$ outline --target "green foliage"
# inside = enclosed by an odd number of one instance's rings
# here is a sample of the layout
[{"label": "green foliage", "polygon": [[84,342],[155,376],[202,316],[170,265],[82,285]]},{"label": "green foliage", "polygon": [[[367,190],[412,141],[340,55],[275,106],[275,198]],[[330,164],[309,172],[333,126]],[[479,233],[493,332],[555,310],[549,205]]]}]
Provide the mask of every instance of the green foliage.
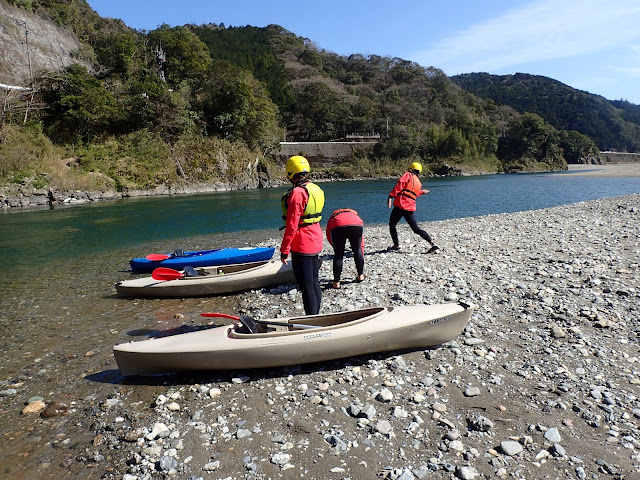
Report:
[{"label": "green foliage", "polygon": [[325,141],[343,137],[350,117],[350,107],[341,96],[324,83],[315,82],[307,84],[295,93],[296,103],[289,115],[295,123],[290,126],[289,130],[297,139],[308,141]]},{"label": "green foliage", "polygon": [[96,34],[102,34],[112,31],[116,31],[125,32],[130,30],[120,20],[110,19],[103,19],[95,12],[91,8],[85,0],[9,0],[9,2],[28,11],[35,12],[49,18],[59,26],[72,29],[79,39],[89,43]]},{"label": "green foliage", "polygon": [[321,54],[316,50],[307,48],[299,55],[298,60],[303,63],[307,65],[311,66],[319,70],[323,70],[323,62]]},{"label": "green foliage", "polygon": [[257,147],[267,150],[272,150],[277,143],[279,130],[278,123],[278,107],[269,99],[269,93],[264,86],[252,76],[250,72],[243,70],[224,61],[215,61],[212,66],[206,78],[200,86],[200,90],[198,106],[203,113],[203,117],[207,125],[208,133],[218,135],[231,140],[243,140],[250,148]]},{"label": "green foliage", "polygon": [[153,48],[161,48],[166,56],[166,78],[170,85],[176,86],[185,81],[199,81],[207,70],[211,62],[208,47],[191,31],[185,27],[171,27],[163,25],[149,33],[148,39]]},{"label": "green foliage", "polygon": [[106,177],[84,175],[74,169],[72,153],[60,147],[54,145],[43,132],[39,124],[30,124],[21,127],[11,126],[3,128],[3,141],[0,145],[0,185],[7,186],[18,184],[39,189],[52,185],[60,189],[81,189],[90,191],[101,190],[110,187],[110,180]]},{"label": "green foliage", "polygon": [[498,153],[505,161],[507,171],[516,171],[525,169],[528,164],[542,163],[547,165],[547,168],[562,168],[566,166],[560,145],[558,132],[538,115],[526,112],[523,116],[514,118],[509,124],[507,133],[500,144]]},{"label": "green foliage", "polygon": [[[310,42],[274,24],[264,28],[215,25],[172,27],[165,25],[148,33],[131,30],[119,21],[99,18],[83,0],[12,0],[22,6],[69,24],[85,43],[77,54],[96,63],[91,71],[77,65],[58,72],[46,72],[38,81],[40,107],[31,114],[52,142],[51,149],[73,149],[78,159],[64,168],[91,175],[107,185],[110,179],[118,189],[147,188],[180,180],[174,161],[178,157],[190,180],[231,182],[256,169],[278,169],[264,157],[276,151],[284,133],[289,141],[324,141],[341,139],[348,133],[377,133],[382,139],[368,154],[356,154],[324,172],[332,177],[395,175],[405,170],[408,161],[420,161],[432,173],[445,164],[497,171],[526,171],[563,168],[564,164],[599,152],[586,132],[601,131],[603,141],[627,148],[640,143],[639,110],[627,102],[607,102],[540,77],[515,76],[498,85],[491,76],[483,95],[497,100],[478,98],[450,80],[441,70],[398,58],[356,54],[346,57],[319,49]],[[13,152],[3,164],[38,185],[55,176],[53,167],[23,169]],[[164,51],[166,82],[159,79],[155,49]],[[580,128],[564,131],[567,114]],[[533,104],[526,94],[533,91],[539,96]],[[519,102],[511,106],[504,105],[515,97]],[[516,111],[529,104],[528,114]],[[472,83],[476,77],[463,78]]]},{"label": "green foliage", "polygon": [[169,146],[157,136],[144,130],[109,139],[101,143],[94,143],[89,146],[77,148],[77,163],[84,172],[99,172],[115,180],[115,188],[119,191],[125,191],[129,189],[152,189],[161,184],[173,184],[176,179],[176,166],[171,158]]},{"label": "green foliage", "polygon": [[156,134],[166,142],[172,143],[185,133],[198,131],[199,114],[193,111],[190,102],[190,90],[184,85],[172,92],[165,83],[156,76],[150,76],[140,81],[132,79],[123,86],[123,91],[119,97],[120,121],[117,127],[120,133],[128,133],[144,128]]},{"label": "green foliage", "polygon": [[600,152],[592,139],[576,131],[563,131],[559,133],[559,144],[563,151],[563,155],[566,161],[571,164],[583,163],[583,160],[597,156]]},{"label": "green foliage", "polygon": [[623,151],[638,151],[640,147],[640,106],[621,101],[614,103],[601,97],[576,90],[557,81],[545,77],[519,73],[514,75],[499,76],[482,73],[472,73],[452,77],[453,81],[472,93],[481,97],[491,99],[500,104],[508,105],[522,113],[528,112],[537,114],[559,130],[574,130],[592,138],[600,149],[606,150],[611,149]]},{"label": "green foliage", "polygon": [[113,74],[124,76],[129,72],[133,65],[133,59],[136,52],[136,46],[134,36],[130,33],[118,33],[120,32],[106,35],[97,39],[94,44],[94,49],[96,53],[98,61],[107,68],[110,73]]},{"label": "green foliage", "polygon": [[393,177],[406,170],[408,163],[404,160],[393,160],[387,157],[375,158],[363,154],[352,156],[342,160],[334,167],[322,169],[313,176],[319,175],[318,174],[332,178],[341,178],[345,179],[358,178],[387,177]]},{"label": "green foliage", "polygon": [[295,37],[279,27],[274,25],[266,28],[248,27],[231,27],[226,29],[213,24],[209,24],[198,27],[192,26],[192,31],[208,46],[212,60],[226,61],[243,69],[250,71],[254,77],[265,84],[274,102],[281,109],[286,108],[292,104],[293,100],[287,88],[289,78],[285,72],[284,61],[278,57],[278,51],[289,49],[288,42],[295,42]]},{"label": "green foliage", "polygon": [[636,125],[640,125],[640,105],[636,105],[629,102],[625,100],[619,100],[617,101],[611,101],[611,104],[617,108],[622,112],[622,118],[627,121]]},{"label": "green foliage", "polygon": [[77,64],[66,67],[60,75],[40,80],[40,95],[43,101],[50,106],[44,117],[49,137],[60,143],[66,143],[89,142],[104,135],[108,131],[112,121],[117,115],[116,101],[114,97],[99,80],[90,74],[85,67]]},{"label": "green foliage", "polygon": [[3,128],[2,134],[3,140],[0,144],[0,178],[5,182],[19,182],[22,178],[31,176],[37,173],[37,163],[38,159],[51,154],[54,148],[51,142],[42,132],[38,126],[30,126],[25,128],[11,127]]},{"label": "green foliage", "polygon": [[264,163],[260,154],[256,151],[249,148],[242,142],[235,142],[215,137],[186,136],[174,145],[173,154],[179,160],[186,175],[191,182],[219,182],[234,185],[241,179],[248,176],[256,169],[255,165],[256,161]]}]

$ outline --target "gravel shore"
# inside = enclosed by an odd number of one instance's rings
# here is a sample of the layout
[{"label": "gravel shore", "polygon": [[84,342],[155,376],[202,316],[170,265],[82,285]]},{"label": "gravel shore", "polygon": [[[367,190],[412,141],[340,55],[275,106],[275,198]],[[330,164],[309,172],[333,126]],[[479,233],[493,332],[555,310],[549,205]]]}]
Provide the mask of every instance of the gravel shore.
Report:
[{"label": "gravel shore", "polygon": [[612,164],[597,165],[589,164],[572,164],[568,166],[568,171],[560,173],[563,175],[584,176],[609,177],[625,177],[640,176],[640,162],[634,162],[636,163]]},{"label": "gravel shore", "polygon": [[[69,478],[152,479],[265,479],[292,478],[352,480],[374,478],[401,479],[632,479],[640,477],[640,193],[541,210],[426,223],[422,224],[442,249],[427,255],[428,246],[402,222],[399,226],[401,252],[386,252],[390,239],[387,227],[365,227],[365,282],[356,284],[353,259],[346,258],[341,290],[330,289],[331,261],[324,261],[320,274],[325,284],[322,313],[372,306],[471,301],[479,306],[461,337],[436,349],[365,356],[327,363],[266,371],[217,372],[146,379],[121,379],[97,396],[80,400],[62,417],[42,418],[42,422],[60,422],[42,479],[66,470]],[[240,294],[241,311],[259,319],[302,314],[301,299],[293,284],[277,288]],[[162,393],[146,399],[137,389],[150,383],[161,386]],[[70,425],[84,434],[72,438]],[[333,254],[327,242],[323,255]]]}]

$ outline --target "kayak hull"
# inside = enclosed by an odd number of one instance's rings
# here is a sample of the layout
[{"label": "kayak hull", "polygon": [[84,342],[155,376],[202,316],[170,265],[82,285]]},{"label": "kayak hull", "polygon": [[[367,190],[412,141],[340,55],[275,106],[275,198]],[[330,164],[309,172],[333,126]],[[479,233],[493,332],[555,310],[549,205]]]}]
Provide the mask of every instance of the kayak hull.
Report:
[{"label": "kayak hull", "polygon": [[284,264],[280,261],[271,260],[266,261],[198,268],[199,276],[195,277],[186,276],[179,279],[163,281],[147,277],[139,278],[118,282],[115,286],[117,292],[120,296],[137,297],[190,297],[227,294],[296,282],[290,262]]},{"label": "kayak hull", "polygon": [[[475,306],[458,303],[388,307],[378,307],[330,314],[271,319],[275,322],[292,324],[288,326],[275,325],[263,326],[260,333],[245,333],[237,325],[229,325],[176,335],[117,345],[113,348],[115,359],[123,376],[151,375],[200,370],[223,370],[277,367],[318,362],[379,352],[430,347],[446,343],[460,334],[469,321]],[[317,328],[298,328],[294,325],[311,325]],[[260,320],[262,325],[269,320]]]},{"label": "kayak hull", "polygon": [[135,258],[130,261],[131,270],[135,273],[150,273],[155,269],[159,267],[164,267],[181,270],[186,266],[190,266],[195,268],[201,267],[245,263],[271,260],[276,247],[251,247],[249,248],[225,248],[212,250],[196,251],[190,251],[184,252],[184,256],[176,256],[169,253],[170,257],[164,260],[149,260],[146,258]]}]

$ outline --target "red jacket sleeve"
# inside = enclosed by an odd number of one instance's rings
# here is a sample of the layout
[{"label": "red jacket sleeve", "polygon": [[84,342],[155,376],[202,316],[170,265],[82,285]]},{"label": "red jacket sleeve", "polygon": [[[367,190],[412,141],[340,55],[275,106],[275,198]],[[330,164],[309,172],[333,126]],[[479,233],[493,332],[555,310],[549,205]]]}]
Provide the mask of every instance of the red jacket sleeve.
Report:
[{"label": "red jacket sleeve", "polygon": [[394,198],[402,191],[408,182],[411,177],[411,173],[409,172],[405,172],[398,180],[396,184],[389,194],[389,197]]},{"label": "red jacket sleeve", "polygon": [[296,187],[292,191],[289,197],[289,201],[287,211],[286,225],[284,234],[280,249],[281,253],[287,255],[290,253],[293,240],[299,228],[300,218],[304,213],[304,209],[308,200],[308,193],[304,188]]}]

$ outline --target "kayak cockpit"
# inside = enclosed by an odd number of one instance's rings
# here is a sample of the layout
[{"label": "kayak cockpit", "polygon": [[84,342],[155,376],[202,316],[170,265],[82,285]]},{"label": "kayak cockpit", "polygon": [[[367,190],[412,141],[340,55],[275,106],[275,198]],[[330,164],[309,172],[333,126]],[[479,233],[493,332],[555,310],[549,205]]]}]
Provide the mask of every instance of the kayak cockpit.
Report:
[{"label": "kayak cockpit", "polygon": [[230,338],[253,338],[257,336],[272,336],[296,334],[318,329],[336,329],[367,321],[379,316],[386,311],[392,310],[392,307],[377,307],[373,308],[330,314],[288,318],[281,321],[275,319],[265,320],[258,320],[247,317],[241,316],[239,323],[228,333]]}]

